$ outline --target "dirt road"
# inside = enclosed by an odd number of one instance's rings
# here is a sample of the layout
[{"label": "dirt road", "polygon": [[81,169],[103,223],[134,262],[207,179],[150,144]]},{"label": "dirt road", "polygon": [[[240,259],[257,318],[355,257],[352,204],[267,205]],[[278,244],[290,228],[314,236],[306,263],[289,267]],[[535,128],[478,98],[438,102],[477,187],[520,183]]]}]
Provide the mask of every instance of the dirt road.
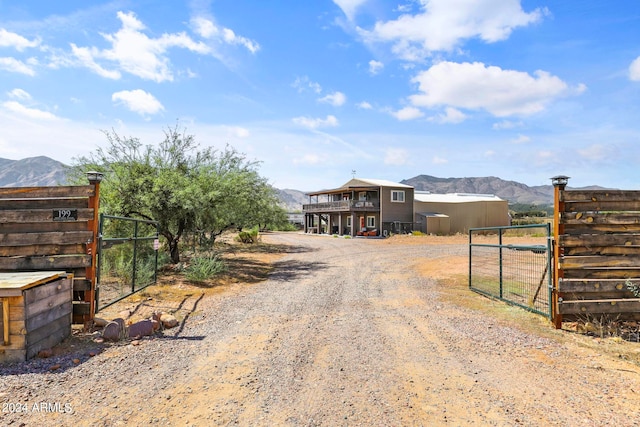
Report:
[{"label": "dirt road", "polygon": [[[640,367],[580,344],[580,337],[568,340],[565,332],[549,331],[542,336],[479,310],[456,304],[432,273],[439,268],[464,271],[466,244],[396,244],[385,240],[347,239],[284,233],[265,236],[265,240],[284,249],[284,255],[278,258],[268,280],[250,285],[238,283],[218,293],[184,302],[193,306],[184,328],[138,345],[115,346],[77,366],[46,373],[5,375],[0,378],[0,402],[26,403],[26,410],[16,414],[5,405],[1,425],[140,425],[381,426],[486,425],[507,426],[640,426]],[[59,403],[60,411],[33,411],[38,402]],[[520,312],[516,317],[522,322],[542,323],[539,316]],[[501,306],[472,293],[462,296]]]}]

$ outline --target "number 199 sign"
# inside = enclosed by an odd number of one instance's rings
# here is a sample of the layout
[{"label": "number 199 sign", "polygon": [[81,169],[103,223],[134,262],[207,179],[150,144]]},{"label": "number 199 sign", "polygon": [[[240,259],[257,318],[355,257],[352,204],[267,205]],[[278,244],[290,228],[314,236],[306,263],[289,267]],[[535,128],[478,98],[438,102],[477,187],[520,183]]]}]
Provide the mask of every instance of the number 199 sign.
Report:
[{"label": "number 199 sign", "polygon": [[53,221],[77,221],[78,215],[77,209],[53,209]]}]

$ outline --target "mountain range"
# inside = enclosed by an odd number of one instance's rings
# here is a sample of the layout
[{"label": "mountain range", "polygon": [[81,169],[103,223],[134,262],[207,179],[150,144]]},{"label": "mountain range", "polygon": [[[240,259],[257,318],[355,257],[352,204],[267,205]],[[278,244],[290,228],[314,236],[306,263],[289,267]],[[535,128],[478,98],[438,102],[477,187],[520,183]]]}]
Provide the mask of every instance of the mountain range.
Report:
[{"label": "mountain range", "polygon": [[66,166],[60,162],[44,156],[40,156],[16,160],[12,160],[0,158],[0,187],[23,187],[54,186],[59,185],[65,182]]},{"label": "mountain range", "polygon": [[[511,204],[551,205],[553,201],[553,185],[534,186],[530,187],[524,184],[495,177],[440,178],[427,175],[421,175],[399,182],[412,186],[419,191],[428,191],[432,193],[459,193],[492,194],[506,200]],[[0,187],[54,186],[65,183],[65,176],[66,166],[62,163],[44,156],[40,156],[18,160],[12,160],[0,158]],[[309,202],[305,191],[290,189],[276,189],[279,198],[283,207],[290,212],[302,211],[302,204]],[[591,186],[582,189],[593,189],[602,187]]]},{"label": "mountain range", "polygon": [[[508,181],[495,177],[440,178],[427,175],[421,175],[400,181],[400,183],[413,186],[418,191],[425,191],[436,194],[457,193],[486,194],[495,195],[507,201],[511,204],[520,204],[546,206],[553,205],[553,198],[554,190],[552,185],[536,186],[531,187],[514,181]],[[309,203],[308,197],[301,191],[290,189],[278,190],[279,198],[289,211],[299,211],[303,203]]]}]

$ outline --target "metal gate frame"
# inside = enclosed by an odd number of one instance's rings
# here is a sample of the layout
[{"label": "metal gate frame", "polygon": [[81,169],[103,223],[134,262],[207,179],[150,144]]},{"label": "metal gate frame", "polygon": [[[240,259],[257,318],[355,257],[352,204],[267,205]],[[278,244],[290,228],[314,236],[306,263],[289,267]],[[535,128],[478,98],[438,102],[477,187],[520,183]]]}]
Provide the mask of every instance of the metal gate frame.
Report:
[{"label": "metal gate frame", "polygon": [[[516,226],[495,227],[473,228],[469,230],[469,288],[473,291],[511,304],[552,319],[553,315],[552,297],[554,270],[552,248],[553,236],[551,232],[551,225],[547,223]],[[542,274],[535,277],[537,281],[527,281],[528,277],[524,277],[524,283],[519,281],[519,289],[524,294],[517,294],[506,290],[515,287],[515,282],[505,276],[505,261],[510,253],[518,253],[525,257],[530,254],[545,254],[546,261]],[[533,228],[543,229],[546,235],[546,245],[519,245],[503,244],[503,236],[506,231],[513,230],[531,229]],[[482,283],[482,276],[474,274],[474,248],[481,252],[490,252],[495,251],[497,259],[485,258],[496,263],[491,266],[497,267],[497,277],[485,276],[489,278],[490,284]],[[482,244],[473,242],[473,234],[497,234],[498,244]],[[546,279],[547,288],[544,294],[547,300],[546,309],[536,307],[536,303]],[[525,263],[529,268],[532,263],[527,263],[525,258]],[[530,304],[525,304],[523,299]],[[520,298],[512,297],[516,295]]]},{"label": "metal gate frame", "polygon": [[[98,241],[98,250],[96,276],[97,280],[96,289],[96,312],[109,306],[135,293],[140,291],[153,284],[157,284],[157,269],[158,259],[159,237],[158,223],[154,221],[100,214]],[[122,244],[120,243],[133,242],[133,249],[131,291],[101,306],[100,303],[100,292],[103,251],[103,247],[107,244]],[[136,264],[138,252],[138,241],[153,241],[154,249],[155,253],[153,281],[143,286],[136,289]],[[133,222],[134,226],[133,236],[104,238],[103,233],[104,219],[119,220]],[[155,235],[142,237],[138,235],[139,229],[138,225],[142,223],[151,225],[155,227]]]}]

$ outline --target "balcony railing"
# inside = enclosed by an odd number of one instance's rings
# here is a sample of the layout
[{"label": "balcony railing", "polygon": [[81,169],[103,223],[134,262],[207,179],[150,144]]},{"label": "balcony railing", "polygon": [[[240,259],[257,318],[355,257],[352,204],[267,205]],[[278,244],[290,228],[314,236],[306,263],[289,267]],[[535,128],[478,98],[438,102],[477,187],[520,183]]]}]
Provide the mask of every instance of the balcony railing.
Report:
[{"label": "balcony railing", "polygon": [[303,211],[308,213],[317,212],[342,211],[379,211],[380,206],[377,200],[368,201],[358,200],[340,200],[342,201],[327,202],[311,204],[303,204]]}]

